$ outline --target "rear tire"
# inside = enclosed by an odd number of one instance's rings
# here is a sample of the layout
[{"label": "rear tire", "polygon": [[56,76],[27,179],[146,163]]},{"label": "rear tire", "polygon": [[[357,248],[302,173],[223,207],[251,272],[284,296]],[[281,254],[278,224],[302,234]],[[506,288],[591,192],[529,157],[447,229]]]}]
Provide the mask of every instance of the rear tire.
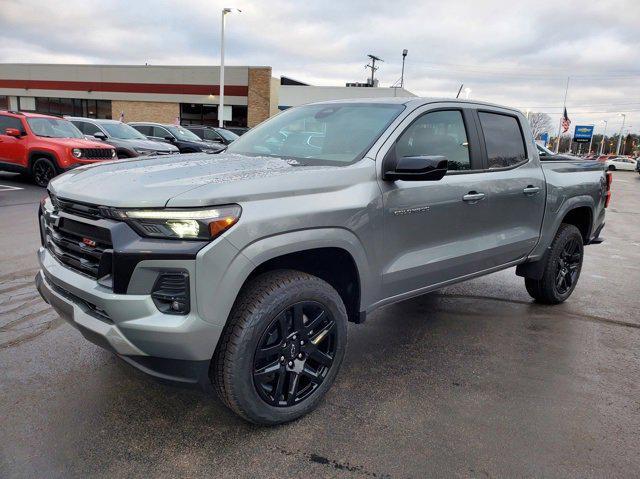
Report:
[{"label": "rear tire", "polygon": [[272,425],[292,421],[314,410],[334,382],[345,353],[347,338],[347,316],[345,307],[337,291],[320,278],[295,270],[279,270],[262,274],[245,285],[239,294],[217,348],[210,373],[217,394],[228,407],[244,419],[257,424]]},{"label": "rear tire", "polygon": [[609,165],[608,170],[609,171],[615,171],[616,169],[617,168],[613,165]]},{"label": "rear tire", "polygon": [[49,181],[57,175],[58,171],[54,163],[49,158],[37,158],[32,165],[30,175],[34,183],[38,186],[45,188],[48,186]]},{"label": "rear tire", "polygon": [[562,223],[551,245],[541,279],[525,278],[525,286],[530,296],[538,302],[544,304],[558,304],[563,302],[571,295],[577,284],[580,275],[583,258],[583,237],[576,226]]}]

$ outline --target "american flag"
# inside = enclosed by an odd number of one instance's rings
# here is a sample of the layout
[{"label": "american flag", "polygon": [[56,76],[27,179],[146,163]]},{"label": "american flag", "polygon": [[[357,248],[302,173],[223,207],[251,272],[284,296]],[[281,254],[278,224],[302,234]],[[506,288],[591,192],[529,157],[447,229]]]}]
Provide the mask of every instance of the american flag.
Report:
[{"label": "american flag", "polygon": [[561,120],[562,127],[563,131],[563,133],[566,133],[569,129],[571,122],[571,121],[568,117],[567,111],[565,106],[563,116]]}]

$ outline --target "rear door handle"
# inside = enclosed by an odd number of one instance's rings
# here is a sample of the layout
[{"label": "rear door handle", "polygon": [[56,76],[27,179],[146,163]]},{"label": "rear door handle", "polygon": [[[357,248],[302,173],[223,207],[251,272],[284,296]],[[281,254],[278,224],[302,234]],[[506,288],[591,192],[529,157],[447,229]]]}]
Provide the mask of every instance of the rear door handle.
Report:
[{"label": "rear door handle", "polygon": [[463,201],[468,202],[477,202],[485,198],[485,194],[472,191],[462,197]]},{"label": "rear door handle", "polygon": [[523,193],[526,195],[533,195],[537,194],[540,190],[540,188],[535,186],[530,185],[523,189]]}]

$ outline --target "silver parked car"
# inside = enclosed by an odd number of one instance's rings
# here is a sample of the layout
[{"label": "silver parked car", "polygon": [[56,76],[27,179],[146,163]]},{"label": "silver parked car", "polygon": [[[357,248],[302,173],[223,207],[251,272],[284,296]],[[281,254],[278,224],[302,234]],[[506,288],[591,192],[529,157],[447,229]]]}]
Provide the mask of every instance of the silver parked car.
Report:
[{"label": "silver parked car", "polygon": [[541,163],[525,117],[517,110],[469,101],[394,98],[316,103],[286,110],[231,143],[226,152],[97,165],[71,171],[54,179],[39,212],[42,238],[36,282],[42,297],[87,338],[151,375],[190,384],[213,385],[226,405],[245,419],[266,425],[291,421],[314,409],[335,380],[347,347],[347,321],[362,323],[376,308],[515,265],[530,295],[540,303],[558,304],[570,297],[579,279],[585,245],[599,242],[609,196],[610,176],[598,162],[557,161]]}]

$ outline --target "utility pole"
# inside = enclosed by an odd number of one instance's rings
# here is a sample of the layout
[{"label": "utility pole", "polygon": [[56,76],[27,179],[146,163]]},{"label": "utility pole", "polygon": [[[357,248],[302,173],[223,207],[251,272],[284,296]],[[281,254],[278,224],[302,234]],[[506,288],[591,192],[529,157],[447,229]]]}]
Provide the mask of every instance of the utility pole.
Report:
[{"label": "utility pole", "polygon": [[403,49],[402,56],[402,68],[401,75],[400,88],[403,88],[404,86],[404,76],[405,60],[408,53],[408,51],[407,49]]},{"label": "utility pole", "polygon": [[371,62],[371,64],[364,65],[366,69],[367,68],[371,69],[371,73],[370,84],[373,88],[374,84],[374,79],[375,71],[377,71],[379,67],[375,66],[376,61],[378,61],[383,62],[384,60],[374,55],[370,54],[366,55],[370,58]]},{"label": "utility pole", "polygon": [[[555,149],[555,153],[558,154],[562,132],[562,116],[559,122],[558,135],[558,137],[556,147]],[[566,110],[566,102],[568,90],[569,85],[570,77],[567,77],[566,87],[565,92],[563,106],[563,111],[562,115],[564,115],[564,110]],[[569,144],[571,145],[571,141]]]},{"label": "utility pole", "polygon": [[620,130],[616,151],[616,155],[620,155],[621,140],[626,118],[626,114],[622,113],[619,114],[623,117],[623,119],[622,124]]}]

